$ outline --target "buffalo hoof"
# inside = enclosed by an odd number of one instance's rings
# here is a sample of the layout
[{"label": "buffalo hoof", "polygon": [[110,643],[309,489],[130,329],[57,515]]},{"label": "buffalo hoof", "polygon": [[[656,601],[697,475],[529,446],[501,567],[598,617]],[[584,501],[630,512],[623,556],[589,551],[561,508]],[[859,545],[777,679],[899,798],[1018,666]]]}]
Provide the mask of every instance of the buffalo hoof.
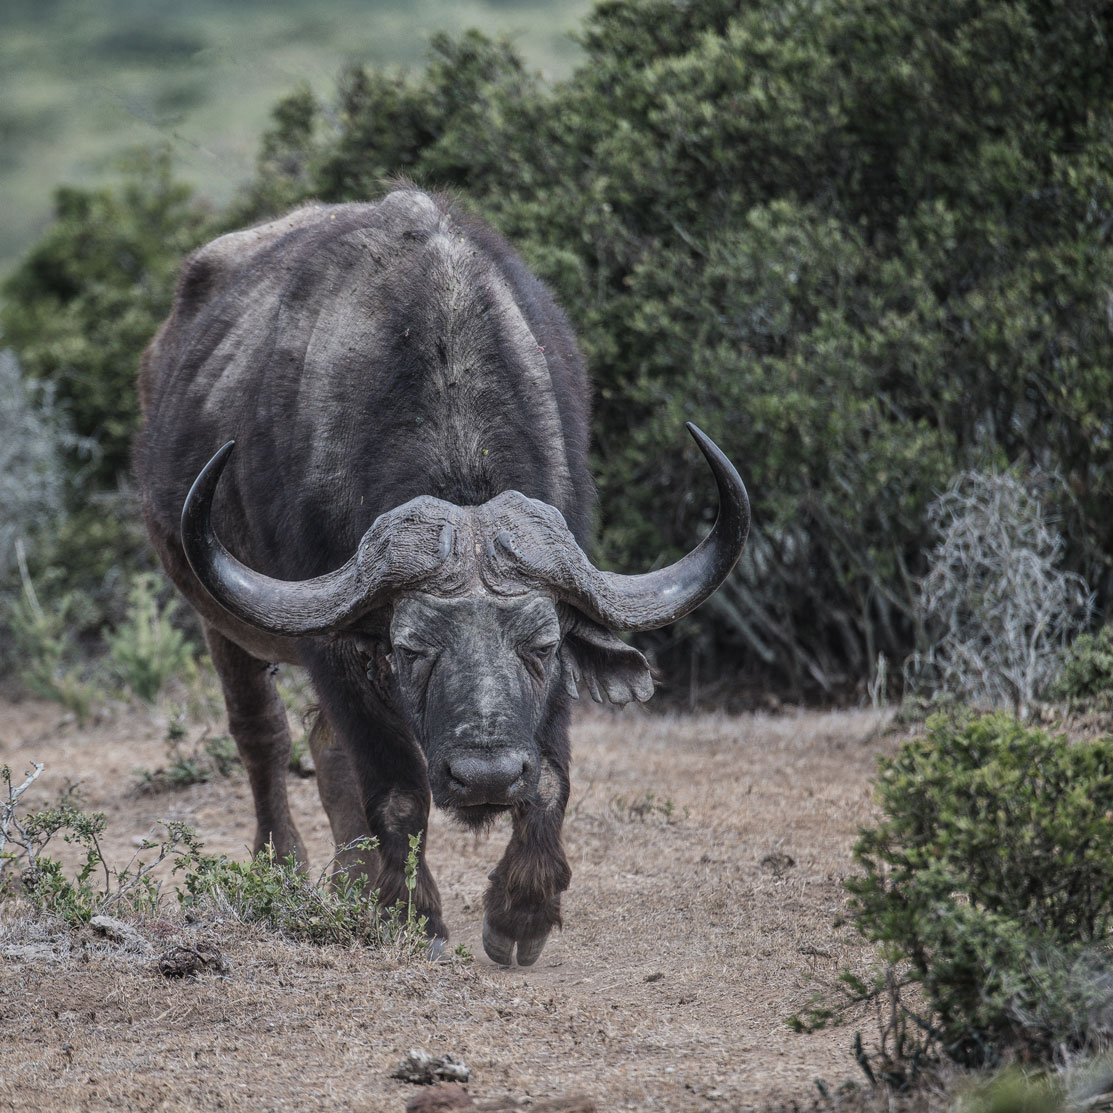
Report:
[{"label": "buffalo hoof", "polygon": [[489,921],[485,918],[482,935],[482,941],[485,952],[492,961],[503,966],[513,966],[515,949],[517,945],[517,962],[519,966],[528,966],[534,964],[541,955],[549,935],[548,931],[540,935],[516,940],[492,927]]}]

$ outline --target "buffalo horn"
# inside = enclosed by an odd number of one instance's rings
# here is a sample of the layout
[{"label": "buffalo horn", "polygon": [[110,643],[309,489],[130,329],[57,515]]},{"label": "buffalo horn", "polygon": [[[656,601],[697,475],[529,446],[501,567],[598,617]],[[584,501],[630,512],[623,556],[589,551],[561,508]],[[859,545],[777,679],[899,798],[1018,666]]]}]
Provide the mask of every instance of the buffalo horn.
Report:
[{"label": "buffalo horn", "polygon": [[746,488],[731,462],[712,440],[691,422],[686,425],[710,466],[717,484],[719,503],[716,520],[710,532],[694,550],[670,566],[642,575],[621,575],[596,569],[578,549],[578,558],[549,564],[547,579],[560,596],[595,621],[614,631],[642,631],[664,626],[688,614],[714,593],[727,577],[742,553],[749,532],[750,508]]},{"label": "buffalo horn", "polygon": [[181,523],[182,542],[189,563],[202,585],[227,611],[254,627],[280,636],[302,636],[330,631],[349,617],[355,608],[366,601],[366,587],[361,587],[356,556],[334,572],[312,579],[289,583],[251,570],[231,554],[215,534],[211,520],[212,503],[217,484],[236,443],[231,440],[217,451],[195,480],[184,504]]}]

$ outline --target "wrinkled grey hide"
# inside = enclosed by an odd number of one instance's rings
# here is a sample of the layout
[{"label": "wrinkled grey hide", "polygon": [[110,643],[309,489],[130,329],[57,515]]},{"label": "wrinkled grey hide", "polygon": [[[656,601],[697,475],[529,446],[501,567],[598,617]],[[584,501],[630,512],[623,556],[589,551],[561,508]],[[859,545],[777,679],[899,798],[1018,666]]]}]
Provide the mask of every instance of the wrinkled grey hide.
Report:
[{"label": "wrinkled grey hide", "polygon": [[[584,554],[593,495],[586,465],[589,395],[582,364],[564,315],[501,239],[442,199],[402,188],[376,203],[305,207],[273,223],[223,237],[194,254],[184,268],[173,312],[145,354],[140,379],[144,416],[136,463],[148,530],[168,572],[201,616],[256,804],[256,846],[305,857],[284,790],[290,738],[268,663],[284,660],[307,668],[321,705],[311,736],[321,796],[339,846],[370,833],[379,841],[373,881],[386,903],[405,897],[404,866],[411,836],[425,831],[431,800],[476,827],[509,810],[513,834],[487,891],[483,944],[494,961],[532,963],[560,918],[560,895],[571,879],[560,836],[568,789],[568,708],[580,687],[619,703],[652,695],[647,662],[612,631],[651,628],[688,612],[719,585],[740,553],[749,521],[745,492],[728,460],[694,429],[720,490],[720,516],[713,533],[680,563],[645,576],[617,576],[596,570]],[[415,902],[435,937],[447,938],[438,893],[422,853]]]}]

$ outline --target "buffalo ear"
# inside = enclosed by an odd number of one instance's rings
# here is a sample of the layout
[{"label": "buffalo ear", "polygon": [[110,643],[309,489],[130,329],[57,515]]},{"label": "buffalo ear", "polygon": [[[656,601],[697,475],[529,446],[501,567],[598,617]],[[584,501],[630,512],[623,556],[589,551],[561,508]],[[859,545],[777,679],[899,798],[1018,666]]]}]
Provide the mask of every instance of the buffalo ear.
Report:
[{"label": "buffalo ear", "polygon": [[602,702],[604,694],[611,703],[623,705],[634,700],[644,702],[654,694],[654,682],[651,669],[645,657],[608,630],[569,608],[563,617],[564,636],[560,652],[565,688],[574,699],[578,697],[577,681],[585,682],[595,702]]}]

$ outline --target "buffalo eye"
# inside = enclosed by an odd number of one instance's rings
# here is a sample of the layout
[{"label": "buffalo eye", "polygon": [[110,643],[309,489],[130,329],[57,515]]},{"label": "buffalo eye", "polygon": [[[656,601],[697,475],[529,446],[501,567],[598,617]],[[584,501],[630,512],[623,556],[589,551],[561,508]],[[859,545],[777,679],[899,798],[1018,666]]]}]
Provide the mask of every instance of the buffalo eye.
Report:
[{"label": "buffalo eye", "polygon": [[543,681],[545,677],[545,672],[558,646],[556,642],[529,647],[523,654],[527,665],[532,673],[538,681]]}]

